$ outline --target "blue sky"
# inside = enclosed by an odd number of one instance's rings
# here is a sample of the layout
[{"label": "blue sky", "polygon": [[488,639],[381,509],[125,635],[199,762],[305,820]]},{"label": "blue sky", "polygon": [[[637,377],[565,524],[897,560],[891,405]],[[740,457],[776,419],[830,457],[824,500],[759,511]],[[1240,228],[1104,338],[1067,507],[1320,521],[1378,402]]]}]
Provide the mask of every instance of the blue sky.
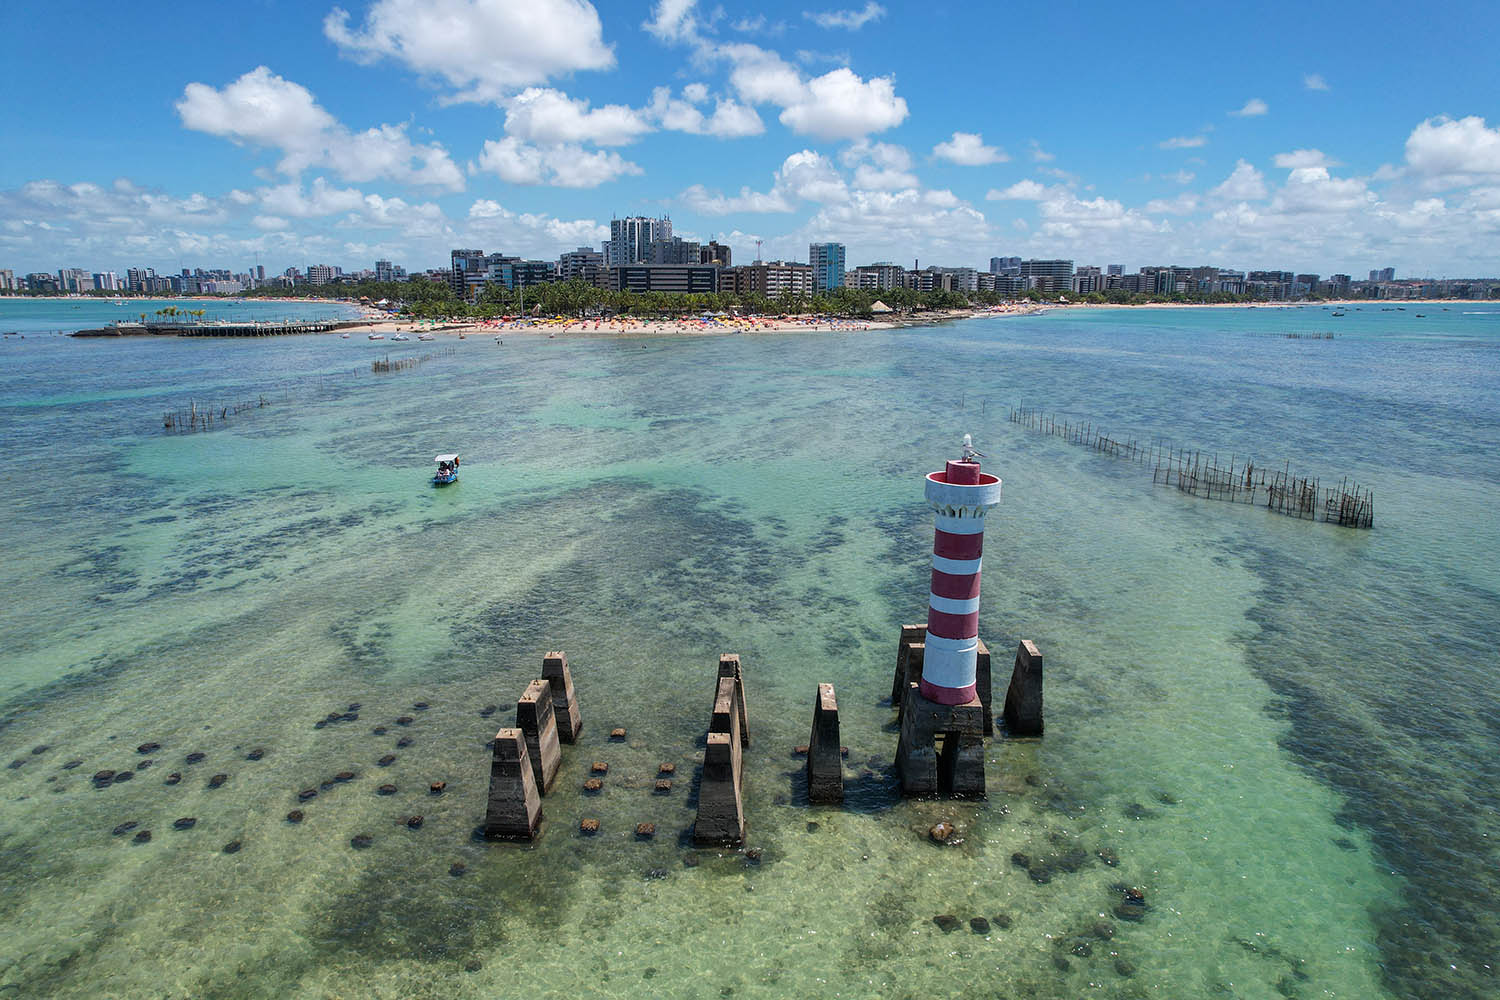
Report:
[{"label": "blue sky", "polygon": [[1068,256],[1081,263],[1196,264],[1355,274],[1391,264],[1402,275],[1500,274],[1500,64],[1480,41],[1493,31],[1493,4],[1446,3],[1439,14],[1415,15],[1409,4],[1049,4],[693,2],[593,3],[582,0],[391,0],[285,3],[257,0],[211,9],[149,3],[11,2],[6,9],[0,94],[0,266],[18,270],[93,269],[338,265],[353,271],[386,257],[413,269],[445,265],[454,246],[549,258],[580,244],[597,244],[612,215],[669,213],[679,234],[728,241],[743,262],[764,239],[766,256],[805,260],[810,239],[846,242],[850,265],[884,259],[985,267],[991,255]]}]

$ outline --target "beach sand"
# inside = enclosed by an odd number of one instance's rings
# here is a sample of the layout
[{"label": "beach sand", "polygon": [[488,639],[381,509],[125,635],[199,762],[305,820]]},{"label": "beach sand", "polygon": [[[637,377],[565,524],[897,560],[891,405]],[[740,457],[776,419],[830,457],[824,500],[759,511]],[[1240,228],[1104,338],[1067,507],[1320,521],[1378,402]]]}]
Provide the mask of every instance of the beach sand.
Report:
[{"label": "beach sand", "polygon": [[426,331],[442,336],[547,336],[570,335],[640,337],[685,335],[768,334],[820,332],[850,333],[928,325],[980,316],[1027,315],[1042,311],[1044,307],[1032,306],[999,307],[984,309],[931,311],[908,316],[886,315],[878,318],[860,319],[808,315],[736,317],[706,320],[696,318],[646,319],[631,317],[585,320],[556,317],[541,317],[485,320],[463,319],[427,321],[373,317],[364,326],[345,328],[352,333],[413,334]]}]

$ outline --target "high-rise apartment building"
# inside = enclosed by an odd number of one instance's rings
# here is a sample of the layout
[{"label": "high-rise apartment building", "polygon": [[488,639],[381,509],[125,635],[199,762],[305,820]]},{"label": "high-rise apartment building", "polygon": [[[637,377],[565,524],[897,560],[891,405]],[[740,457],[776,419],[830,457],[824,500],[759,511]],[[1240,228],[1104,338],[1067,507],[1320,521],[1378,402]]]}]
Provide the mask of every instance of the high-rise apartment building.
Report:
[{"label": "high-rise apartment building", "polygon": [[1043,292],[1071,291],[1074,265],[1072,260],[1021,260],[1019,273],[1020,277],[1029,279],[1026,284]]},{"label": "high-rise apartment building", "polygon": [[712,239],[709,243],[700,247],[700,254],[699,263],[706,264],[715,264],[726,268],[732,266],[732,254],[729,246],[720,244]]},{"label": "high-rise apartment building", "polygon": [[1020,275],[1021,257],[991,257],[989,269],[991,274]]},{"label": "high-rise apartment building", "polygon": [[381,282],[389,282],[394,281],[394,269],[391,261],[387,260],[376,260],[374,268],[374,276],[376,281]]},{"label": "high-rise apartment building", "polygon": [[812,265],[794,262],[772,261],[761,262],[725,269],[719,290],[731,291],[739,295],[759,294],[773,299],[784,293],[799,294],[812,294],[814,278]]},{"label": "high-rise apartment building", "polygon": [[901,265],[890,262],[877,262],[872,264],[859,266],[854,269],[856,287],[862,290],[886,290],[904,287],[906,269]]},{"label": "high-rise apartment building", "polygon": [[17,290],[16,280],[14,271],[10,269],[0,269],[0,291],[12,291]]},{"label": "high-rise apartment building", "polygon": [[58,270],[58,288],[64,292],[86,292],[94,289],[92,273],[79,268],[68,268]]},{"label": "high-rise apartment building", "polygon": [[1078,294],[1084,295],[1102,291],[1104,287],[1104,276],[1100,268],[1096,266],[1084,266],[1077,269],[1073,278],[1073,291]]},{"label": "high-rise apartment building", "polygon": [[815,290],[822,291],[831,290],[843,286],[845,269],[846,249],[843,244],[834,242],[809,244],[809,262],[813,270]]},{"label": "high-rise apartment building", "polygon": [[471,299],[470,288],[483,285],[483,273],[485,266],[485,256],[483,250],[473,249],[453,249],[450,255],[451,265],[449,279],[450,286],[455,296],[465,300]]},{"label": "high-rise apartment building", "polygon": [[606,266],[611,268],[636,263],[649,263],[651,243],[658,240],[670,240],[672,236],[672,225],[669,218],[655,219],[637,216],[623,219],[611,219],[611,237],[603,246]]},{"label": "high-rise apartment building", "polygon": [[716,265],[695,264],[665,265],[637,264],[608,268],[609,286],[612,290],[640,293],[656,291],[675,294],[712,293],[728,289],[720,282],[727,272]]},{"label": "high-rise apartment building", "polygon": [[674,236],[652,240],[647,250],[645,262],[658,266],[667,265],[700,265],[700,245],[695,241],[690,241]]},{"label": "high-rise apartment building", "polygon": [[578,280],[590,285],[602,287],[607,284],[603,253],[588,247],[580,247],[573,251],[563,253],[559,258],[557,271],[559,280],[566,281]]},{"label": "high-rise apartment building", "polygon": [[334,280],[337,271],[333,266],[318,264],[320,265],[309,265],[307,269],[307,283],[314,286],[320,286],[328,284]]},{"label": "high-rise apartment building", "polygon": [[1108,264],[1106,267],[1106,277],[1111,276],[1121,276],[1124,272],[1123,264]]}]

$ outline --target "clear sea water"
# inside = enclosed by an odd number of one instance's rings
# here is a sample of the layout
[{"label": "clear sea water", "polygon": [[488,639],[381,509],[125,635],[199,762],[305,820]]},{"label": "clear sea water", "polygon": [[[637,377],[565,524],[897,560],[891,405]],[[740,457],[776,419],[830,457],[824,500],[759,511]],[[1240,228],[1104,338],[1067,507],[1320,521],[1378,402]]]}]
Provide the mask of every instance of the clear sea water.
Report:
[{"label": "clear sea water", "polygon": [[[260,340],[68,340],[70,303],[0,303],[0,365],[0,764],[0,848],[0,996],[143,997],[434,996],[1493,997],[1500,949],[1496,641],[1500,626],[1500,306],[1327,310],[1098,310],[878,333],[377,344],[328,336]],[[899,624],[923,620],[932,527],[921,486],[968,431],[1006,487],[988,531],[981,626],[1003,686],[1017,640],[1033,638],[1046,656],[1046,737],[990,743],[987,802],[902,801],[890,769],[896,737],[888,696]],[[1008,423],[1017,403],[1092,421],[1121,436],[1154,437],[1374,488],[1376,528],[1359,532],[1153,488],[1150,471]],[[546,800],[544,836],[531,848],[480,843],[490,738],[550,648],[568,651],[586,727]],[[718,653],[743,655],[751,716],[745,795],[754,858],[685,844]],[[809,807],[795,745],[807,743],[816,683],[836,684],[848,753],[844,807]],[[165,409],[263,396],[273,401],[205,434],[164,433]],[[458,486],[430,488],[430,456],[453,449],[465,457]],[[370,374],[370,360],[457,349],[394,375]],[[1143,920],[1118,919],[1122,885],[1145,891]],[[95,788],[91,776],[151,759],[132,781]],[[963,844],[940,848],[925,833],[940,818],[957,824]],[[592,760],[611,764],[602,795],[582,793]],[[671,793],[652,793],[659,762],[677,765]],[[359,719],[313,728],[356,702]],[[1335,340],[1281,338],[1329,329]]]}]

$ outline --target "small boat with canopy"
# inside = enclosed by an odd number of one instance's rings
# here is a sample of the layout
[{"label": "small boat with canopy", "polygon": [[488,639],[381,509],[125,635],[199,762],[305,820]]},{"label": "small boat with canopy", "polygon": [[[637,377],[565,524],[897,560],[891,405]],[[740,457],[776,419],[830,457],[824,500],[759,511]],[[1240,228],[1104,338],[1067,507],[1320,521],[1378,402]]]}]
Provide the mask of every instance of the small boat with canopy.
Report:
[{"label": "small boat with canopy", "polygon": [[432,480],[434,486],[444,486],[449,485],[457,481],[460,462],[460,457],[456,454],[444,454],[435,456],[435,461],[437,465],[437,470]]}]

